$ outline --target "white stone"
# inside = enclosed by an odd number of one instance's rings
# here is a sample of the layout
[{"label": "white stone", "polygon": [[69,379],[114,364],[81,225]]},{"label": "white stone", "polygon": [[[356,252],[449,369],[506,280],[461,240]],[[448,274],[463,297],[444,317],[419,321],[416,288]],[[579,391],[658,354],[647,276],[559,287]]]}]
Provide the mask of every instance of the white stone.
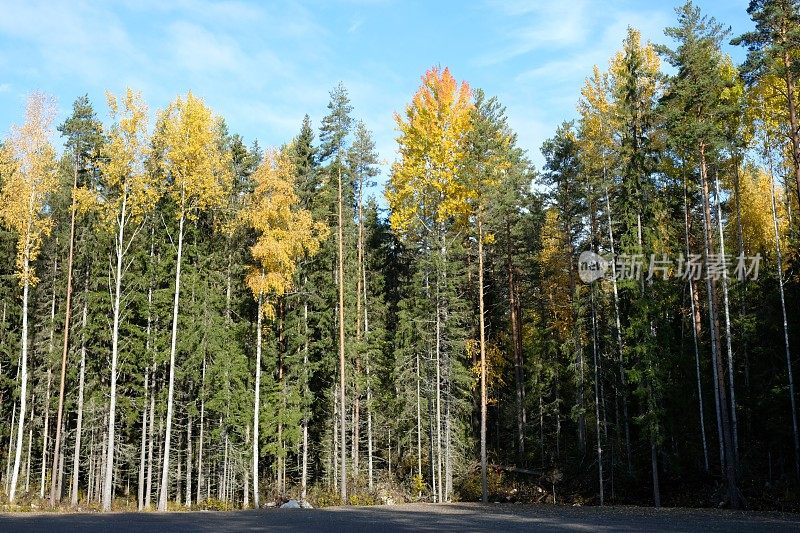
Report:
[{"label": "white stone", "polygon": [[301,506],[300,504],[297,500],[291,499],[290,500],[280,506],[280,508],[294,509],[298,509],[302,507]]}]

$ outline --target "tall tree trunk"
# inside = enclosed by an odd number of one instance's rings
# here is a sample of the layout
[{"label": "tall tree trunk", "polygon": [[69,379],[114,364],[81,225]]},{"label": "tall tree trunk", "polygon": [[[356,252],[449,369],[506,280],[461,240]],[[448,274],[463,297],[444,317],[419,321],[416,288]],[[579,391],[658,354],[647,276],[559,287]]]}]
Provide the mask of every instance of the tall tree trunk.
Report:
[{"label": "tall tree trunk", "polygon": [[[727,268],[723,268],[722,277],[724,316],[726,335],[727,364],[728,368],[728,382],[730,390],[731,428],[733,447],[733,455],[735,464],[739,463],[738,444],[738,429],[735,394],[735,389],[734,356],[732,346],[730,313],[729,304]],[[721,258],[725,259],[725,248],[724,233],[722,223],[722,215],[719,182],[717,171],[715,169],[714,173],[715,203],[717,223],[717,230],[719,238],[719,251]]]},{"label": "tall tree trunk", "polygon": [[[244,478],[243,485],[243,508],[245,509],[249,508],[250,504],[250,491],[249,472],[247,468],[244,468],[243,471]],[[248,425],[245,429],[246,433],[245,446],[249,449],[250,441],[250,428]],[[200,481],[200,477],[198,472],[198,482]]]},{"label": "tall tree trunk", "polygon": [[[303,303],[303,408],[302,431],[302,460],[301,483],[301,501],[305,501],[307,496],[308,470],[308,427],[309,419],[308,415],[310,394],[309,383],[310,378],[309,373],[309,343],[308,312],[308,301],[306,296],[304,296]],[[307,279],[304,274],[303,281],[303,287],[307,286]]]},{"label": "tall tree trunk", "polygon": [[[93,425],[90,434],[89,457],[89,462],[87,476],[87,492],[85,501],[88,502],[92,501],[94,473],[95,445],[95,429]],[[90,409],[93,408],[93,402],[90,401]]]},{"label": "tall tree trunk", "polygon": [[39,497],[40,499],[44,499],[45,484],[47,469],[47,463],[49,444],[49,416],[50,394],[52,375],[50,368],[47,369],[47,382],[44,413],[44,431],[42,449],[41,471]]},{"label": "tall tree trunk", "polygon": [[772,161],[768,156],[769,162],[771,193],[771,206],[774,232],[777,268],[782,315],[782,321],[784,337],[784,346],[787,368],[793,436],[793,442],[795,465],[795,475],[800,480],[800,438],[798,434],[798,426],[792,364],[788,332],[788,325],[784,289],[783,261],[778,220]]},{"label": "tall tree trunk", "polygon": [[145,477],[146,455],[147,429],[148,399],[149,400],[148,394],[149,376],[148,372],[149,368],[146,367],[144,379],[144,405],[142,410],[141,423],[140,460],[138,482],[138,494],[137,492],[138,510],[140,511],[144,509],[144,489]]},{"label": "tall tree trunk", "polygon": [[185,223],[185,200],[182,193],[180,209],[181,213],[179,224],[178,244],[175,279],[175,288],[173,309],[168,390],[166,426],[164,445],[158,511],[166,512],[169,482],[169,457],[171,449],[171,437],[173,410],[174,382],[179,303],[184,221]]},{"label": "tall tree trunk", "polygon": [[337,260],[338,268],[337,272],[338,280],[338,336],[339,358],[339,372],[340,422],[339,426],[340,436],[340,451],[341,455],[340,466],[340,497],[343,504],[347,502],[347,476],[346,459],[347,455],[346,438],[346,397],[344,321],[344,275],[343,270],[344,266],[343,235],[343,201],[341,167],[338,171],[338,256]]},{"label": "tall tree trunk", "polygon": [[185,507],[190,508],[192,504],[192,496],[191,492],[192,486],[192,420],[191,416],[188,416],[187,427],[187,444],[186,467],[186,484]]},{"label": "tall tree trunk", "polygon": [[[721,431],[720,439],[724,457],[724,470],[727,482],[731,507],[736,508],[740,507],[739,493],[737,485],[736,468],[733,451],[733,441],[731,433],[726,387],[720,347],[718,320],[716,305],[716,283],[710,276],[706,276],[709,312],[709,328],[711,333],[712,363],[715,369],[715,385],[718,395],[718,406]],[[704,216],[704,254],[707,260],[712,250],[711,235],[712,229],[708,182],[705,155],[705,146],[701,144],[699,148],[701,188]]]},{"label": "tall tree trunk", "polygon": [[[77,188],[78,168],[78,160],[76,152],[76,158],[71,198],[69,244],[68,249],[67,272],[67,280],[65,304],[65,315],[63,331],[63,347],[61,363],[59,387],[59,397],[57,415],[57,427],[54,448],[53,471],[56,472],[56,461],[61,452],[61,444],[62,436],[61,432],[65,391],[66,367],[68,353],[71,315],[72,285],[73,255],[74,250],[75,234],[76,200],[75,193]],[[55,475],[51,480],[50,505],[54,507],[61,497],[60,491],[57,491]]]},{"label": "tall tree trunk", "polygon": [[[31,466],[32,450],[33,424],[29,423],[28,445],[27,452],[26,466],[25,468],[26,472],[25,477],[26,477],[25,486],[25,494],[29,493],[30,487],[30,478]],[[31,401],[31,408],[30,417],[31,423],[34,419],[35,395],[33,395]]]},{"label": "tall tree trunk", "polygon": [[86,360],[86,332],[88,309],[88,286],[89,274],[87,269],[86,279],[84,289],[84,296],[81,320],[81,336],[79,381],[75,443],[73,457],[72,483],[71,494],[71,508],[76,508],[78,504],[78,497],[81,445],[84,399],[85,372]]},{"label": "tall tree trunk", "polygon": [[[58,495],[62,494],[64,472],[65,456],[65,447],[62,447],[59,454],[59,458],[57,472],[57,484],[56,491]],[[62,434],[65,434],[67,428],[63,426],[62,430]],[[66,425],[66,420],[64,420],[64,426]]]},{"label": "tall tree trunk", "polygon": [[600,506],[604,505],[603,457],[602,443],[601,438],[600,411],[600,396],[599,385],[600,377],[598,357],[597,334],[597,324],[594,294],[594,286],[591,287],[592,341],[593,346],[594,380],[595,406],[595,424],[597,443],[598,477]]},{"label": "tall tree trunk", "polygon": [[422,433],[421,408],[420,381],[420,361],[419,354],[417,351],[415,359],[416,363],[415,365],[416,377],[416,409],[417,431],[417,474],[422,482],[424,478],[422,471],[422,448],[421,437]]},{"label": "tall tree trunk", "polygon": [[368,473],[368,486],[371,491],[373,488],[373,433],[372,424],[373,420],[372,415],[372,390],[370,372],[371,370],[369,352],[369,317],[368,304],[367,273],[366,261],[364,257],[363,244],[363,222],[362,225],[362,250],[361,275],[363,294],[364,338],[367,345],[367,352],[365,355],[366,391],[367,432]]},{"label": "tall tree trunk", "polygon": [[436,293],[436,414],[436,462],[436,494],[438,498],[438,503],[442,501],[443,488],[442,483],[442,453],[441,400],[443,348],[444,341],[443,336],[443,317],[444,309],[442,293],[446,288],[444,277],[446,250],[446,237],[443,225],[439,225],[441,257],[439,263],[439,272],[437,276]]},{"label": "tall tree trunk", "polygon": [[632,475],[633,471],[630,438],[628,409],[627,392],[627,381],[625,372],[624,357],[624,346],[622,336],[619,299],[617,280],[615,254],[615,241],[613,231],[613,222],[608,187],[605,188],[606,211],[607,216],[610,248],[612,259],[611,263],[612,273],[612,289],[614,306],[615,326],[615,334],[617,343],[620,381],[620,385],[622,389],[623,419],[626,453],[627,466],[628,476]]},{"label": "tall tree trunk", "polygon": [[155,403],[155,384],[156,386],[155,373],[156,367],[154,363],[152,372],[153,378],[150,393],[149,421],[148,426],[148,443],[147,472],[145,496],[145,508],[150,508],[153,482],[154,441],[154,425]]},{"label": "tall tree trunk", "polygon": [[506,262],[508,285],[509,308],[511,331],[515,370],[517,438],[517,458],[520,463],[524,463],[526,414],[525,400],[524,365],[522,346],[521,319],[521,306],[519,302],[518,290],[514,275],[514,270],[512,252],[510,223],[506,221],[506,237],[507,241],[506,252]]},{"label": "tall tree trunk", "polygon": [[[689,281],[689,293],[695,363],[696,377],[698,397],[698,408],[701,434],[703,447],[704,467],[704,471],[708,474],[709,468],[708,450],[704,418],[704,405],[700,367],[699,346],[699,339],[701,335],[701,319],[699,305],[699,300],[695,285],[695,280],[690,278]],[[689,239],[690,219],[690,213],[688,199],[688,181],[684,177],[684,198],[685,246],[687,257],[690,257],[690,243]]]},{"label": "tall tree trunk", "polygon": [[262,350],[262,320],[263,294],[259,291],[257,313],[256,352],[254,403],[253,438],[252,459],[253,495],[254,507],[259,509],[259,425],[260,403],[261,360]]},{"label": "tall tree trunk", "polygon": [[655,431],[651,429],[650,434],[651,467],[654,501],[654,507],[659,508],[661,504],[657,456],[658,452],[657,447],[657,443],[655,435]]},{"label": "tall tree trunk", "polygon": [[[359,378],[361,373],[360,364],[365,335],[362,329],[362,311],[366,306],[366,294],[365,279],[362,275],[364,270],[363,213],[363,177],[359,172],[358,181],[357,220],[357,239],[356,246],[357,250],[356,299],[356,343],[357,347],[354,364],[353,389],[352,451],[352,468],[354,480],[358,483],[360,471],[360,460],[359,456],[360,446],[360,412],[361,408],[360,401]],[[365,297],[362,303],[362,296]]]},{"label": "tall tree trunk", "polygon": [[[7,452],[7,457],[6,474],[4,478],[6,493],[10,494],[11,468],[12,461],[11,457],[14,452],[14,445],[13,447],[14,435],[13,428],[15,424],[17,409],[17,403],[13,402],[11,426],[10,427]],[[14,501],[9,498],[9,502]]]},{"label": "tall tree trunk", "polygon": [[[740,182],[740,155],[738,149],[734,148],[732,150],[734,154],[733,161],[734,170],[733,171],[734,193],[736,216],[738,255],[744,258],[744,243],[741,205]],[[747,337],[743,330],[744,328],[740,326],[741,343],[742,351],[744,358],[744,370],[745,386],[748,391],[750,386],[749,358],[747,346]],[[742,322],[745,317],[745,306],[747,290],[747,285],[742,285],[739,295],[739,299],[740,307],[739,311]]]},{"label": "tall tree trunk", "polygon": [[115,288],[113,305],[111,369],[110,376],[110,396],[108,426],[108,440],[107,455],[105,461],[105,475],[103,488],[102,507],[103,511],[110,511],[114,492],[113,481],[115,438],[116,390],[119,337],[119,330],[123,266],[124,244],[124,232],[126,220],[127,195],[123,192],[121,210],[118,220],[118,233],[116,243],[116,255]]},{"label": "tall tree trunk", "polygon": [[[47,383],[44,413],[44,434],[43,438],[39,498],[44,500],[49,444],[49,418],[50,396],[52,377],[51,367],[54,344],[55,321],[56,301],[56,281],[57,261],[54,261],[53,267],[52,288],[52,295],[50,317],[50,323],[49,346],[46,364],[47,368]],[[55,471],[50,474],[53,475]]]},{"label": "tall tree trunk", "polygon": [[204,355],[203,362],[201,380],[201,395],[200,399],[201,403],[200,414],[200,425],[198,441],[198,452],[197,465],[198,479],[197,486],[196,501],[199,505],[202,500],[203,474],[203,461],[204,439],[205,404],[205,385],[206,363],[206,359]]},{"label": "tall tree trunk", "polygon": [[[149,388],[149,384],[151,377],[148,366],[145,371],[145,377],[142,420],[141,452],[139,480],[138,501],[140,511],[145,508],[145,491],[149,492],[149,477],[146,481],[146,466],[150,463],[147,459],[147,444],[148,428],[150,436],[152,433],[152,421],[153,415],[150,411],[150,417],[151,423],[149,426],[147,417],[150,404],[150,398],[152,392]],[[149,282],[147,300],[146,345],[145,347],[146,355],[150,355],[152,347],[152,314],[153,282],[151,278]],[[151,228],[149,261],[152,267],[154,253],[154,224]],[[152,378],[153,384],[153,390],[155,385],[155,367],[154,365]],[[149,508],[149,493],[147,499],[147,505]],[[147,488],[144,486],[147,481]]]},{"label": "tall tree trunk", "polygon": [[488,503],[487,456],[486,444],[487,418],[487,378],[485,336],[484,299],[483,247],[483,232],[481,214],[477,217],[478,245],[478,274],[479,296],[479,325],[480,359],[480,447],[481,473],[482,503]]}]

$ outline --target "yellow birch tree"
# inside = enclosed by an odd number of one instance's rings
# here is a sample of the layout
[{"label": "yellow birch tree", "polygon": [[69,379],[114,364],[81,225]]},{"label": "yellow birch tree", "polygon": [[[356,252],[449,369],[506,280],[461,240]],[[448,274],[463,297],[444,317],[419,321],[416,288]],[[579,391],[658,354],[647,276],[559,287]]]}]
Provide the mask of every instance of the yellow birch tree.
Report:
[{"label": "yellow birch tree", "polygon": [[201,212],[221,206],[226,200],[232,181],[230,153],[222,150],[218,141],[220,134],[220,123],[203,101],[189,92],[185,99],[179,97],[160,114],[156,128],[153,145],[156,152],[155,160],[159,169],[168,183],[167,193],[177,206],[176,215],[178,222],[177,254],[171,337],[166,426],[158,507],[158,511],[166,511],[169,482],[169,465],[173,411],[175,365],[184,227],[187,220],[193,220]]},{"label": "yellow birch tree", "polygon": [[19,127],[13,127],[10,135],[4,144],[2,158],[3,179],[0,194],[0,220],[9,229],[17,234],[16,260],[17,276],[22,287],[22,318],[20,372],[20,404],[14,462],[9,493],[9,502],[14,503],[19,476],[26,409],[28,378],[28,313],[29,291],[38,281],[33,264],[38,256],[44,238],[48,236],[52,228],[51,216],[46,208],[47,196],[57,187],[55,152],[49,141],[52,125],[56,112],[55,101],[43,93],[33,93],[28,98],[24,124]]},{"label": "yellow birch tree", "polygon": [[258,301],[256,337],[256,361],[254,402],[252,475],[254,502],[255,508],[259,507],[259,427],[262,339],[263,318],[274,319],[276,301],[291,289],[298,261],[305,256],[314,255],[319,249],[321,242],[327,237],[328,229],[324,223],[313,221],[310,211],[299,208],[299,198],[295,192],[295,168],[287,149],[279,151],[273,149],[266,152],[264,160],[252,176],[255,187],[243,212],[246,224],[257,232],[258,238],[250,250],[255,262],[246,278],[246,284]]},{"label": "yellow birch tree", "polygon": [[145,214],[153,208],[159,197],[159,190],[156,175],[145,168],[145,161],[149,151],[147,133],[147,109],[140,94],[128,89],[121,106],[116,97],[108,93],[107,100],[113,122],[108,142],[104,147],[101,168],[104,184],[102,195],[96,198],[103,222],[102,228],[113,229],[115,265],[113,275],[114,289],[112,307],[112,344],[110,378],[110,392],[108,426],[108,444],[106,451],[102,505],[104,511],[111,511],[114,465],[117,368],[119,353],[119,332],[123,286],[122,281],[125,274],[124,258],[141,226]]}]

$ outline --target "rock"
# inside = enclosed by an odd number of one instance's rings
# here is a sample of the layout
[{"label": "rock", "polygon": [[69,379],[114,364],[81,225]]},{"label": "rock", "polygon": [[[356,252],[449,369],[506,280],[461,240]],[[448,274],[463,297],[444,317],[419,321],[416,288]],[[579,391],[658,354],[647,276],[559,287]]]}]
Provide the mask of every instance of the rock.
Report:
[{"label": "rock", "polygon": [[304,509],[312,509],[314,508],[313,505],[308,502],[309,501],[302,500],[300,503],[300,507]]},{"label": "rock", "polygon": [[302,507],[301,506],[300,504],[297,500],[291,499],[285,503],[280,506],[280,508],[294,509],[298,509]]},{"label": "rock", "polygon": [[269,508],[277,506],[275,502],[267,502],[264,506],[265,508]]}]

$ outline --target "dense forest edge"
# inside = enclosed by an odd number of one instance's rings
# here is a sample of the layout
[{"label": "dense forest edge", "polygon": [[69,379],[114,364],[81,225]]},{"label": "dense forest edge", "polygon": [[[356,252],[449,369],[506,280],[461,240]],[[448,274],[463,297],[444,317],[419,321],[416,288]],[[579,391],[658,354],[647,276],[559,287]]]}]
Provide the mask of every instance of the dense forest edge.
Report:
[{"label": "dense forest edge", "polygon": [[[800,349],[800,12],[799,0],[751,0],[748,10],[754,30],[739,36],[689,2],[680,7],[661,44],[645,42],[633,27],[608,63],[587,73],[574,120],[563,122],[541,146],[544,164],[537,170],[508,122],[504,104],[438,65],[424,73],[406,108],[395,115],[398,153],[389,167],[380,160],[370,131],[341,83],[332,89],[326,115],[315,124],[307,114],[294,137],[278,148],[248,143],[191,91],[152,113],[138,91],[108,96],[100,113],[86,95],[77,98],[66,121],[55,125],[56,101],[44,92],[29,95],[22,125],[11,126],[0,153],[0,511],[236,509],[277,505],[291,497],[318,506],[465,501],[497,501],[592,505],[625,504],[800,511],[800,435],[794,378]],[[736,66],[725,49],[745,46],[747,60]]]}]

